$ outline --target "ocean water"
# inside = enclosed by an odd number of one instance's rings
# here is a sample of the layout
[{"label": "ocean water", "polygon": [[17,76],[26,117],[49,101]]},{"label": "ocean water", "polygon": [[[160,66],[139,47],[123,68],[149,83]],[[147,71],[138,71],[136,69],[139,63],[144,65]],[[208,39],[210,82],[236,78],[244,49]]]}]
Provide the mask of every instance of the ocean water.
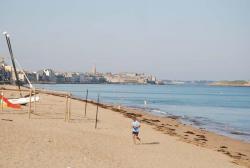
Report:
[{"label": "ocean water", "polygon": [[250,142],[250,87],[223,87],[199,85],[141,85],[99,84],[40,84],[35,86],[39,88],[44,88],[54,90],[67,91],[78,97],[85,98],[87,88],[89,92],[89,98],[95,100],[97,99],[97,95],[100,94],[100,102],[105,103],[127,106],[131,107],[142,108],[153,114],[163,116],[161,117],[172,115],[179,116],[182,122],[201,128],[234,138]]}]

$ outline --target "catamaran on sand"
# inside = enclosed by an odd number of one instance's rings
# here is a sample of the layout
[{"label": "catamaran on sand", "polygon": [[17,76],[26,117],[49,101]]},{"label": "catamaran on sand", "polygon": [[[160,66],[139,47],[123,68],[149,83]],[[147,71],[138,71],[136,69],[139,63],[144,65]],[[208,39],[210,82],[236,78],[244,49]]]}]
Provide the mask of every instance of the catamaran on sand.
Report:
[{"label": "catamaran on sand", "polygon": [[16,108],[21,108],[20,104],[21,105],[25,105],[30,102],[39,101],[39,96],[35,94],[30,96],[31,95],[25,96],[23,96],[21,92],[21,83],[18,76],[16,68],[16,66],[15,62],[17,63],[21,71],[24,75],[26,79],[29,84],[29,88],[32,89],[34,89],[32,85],[27,76],[20,65],[15,57],[14,57],[12,49],[10,40],[10,36],[7,32],[3,32],[4,37],[5,35],[6,40],[10,55],[14,71],[15,77],[15,84],[17,85],[20,92],[20,97],[18,98],[6,98],[2,95],[0,95],[1,104],[2,103],[4,103],[7,107]]}]

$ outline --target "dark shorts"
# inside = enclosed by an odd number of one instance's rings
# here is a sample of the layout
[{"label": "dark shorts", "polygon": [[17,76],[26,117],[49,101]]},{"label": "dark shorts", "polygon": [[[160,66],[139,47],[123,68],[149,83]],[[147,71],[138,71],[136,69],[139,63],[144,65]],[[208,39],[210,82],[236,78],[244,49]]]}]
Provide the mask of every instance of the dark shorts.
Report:
[{"label": "dark shorts", "polygon": [[138,136],[139,134],[139,132],[132,132],[132,134]]}]

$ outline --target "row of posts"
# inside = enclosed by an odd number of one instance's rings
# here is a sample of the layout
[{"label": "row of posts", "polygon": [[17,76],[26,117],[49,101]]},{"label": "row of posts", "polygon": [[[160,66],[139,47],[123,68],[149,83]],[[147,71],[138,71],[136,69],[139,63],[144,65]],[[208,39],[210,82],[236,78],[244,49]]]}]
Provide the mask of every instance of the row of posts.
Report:
[{"label": "row of posts", "polygon": [[[64,118],[65,122],[69,122],[71,118],[71,96],[70,92],[67,96],[66,94],[66,101],[65,116]],[[97,101],[97,105],[95,119],[95,129],[97,128],[98,118],[99,107],[100,97],[98,93]],[[88,98],[88,89],[86,92],[85,102],[84,115],[85,118],[87,116],[87,112]]]},{"label": "row of posts", "polygon": [[[71,118],[71,95],[70,93],[66,95],[66,101],[65,116],[64,118],[65,122],[69,122]],[[29,103],[28,112],[28,116],[29,120],[31,118],[32,108],[32,94],[34,91],[34,99],[33,104],[34,102],[34,107],[33,111],[35,114],[36,110],[36,90],[34,89],[35,90],[30,89],[29,92]],[[98,93],[97,101],[97,105],[95,119],[95,128],[97,128],[98,119],[99,103],[99,95]],[[85,104],[84,113],[84,117],[86,117],[87,113],[88,97],[88,90],[86,91]],[[1,112],[3,112],[3,99],[2,97],[1,104]],[[5,92],[1,91],[1,96],[4,97],[4,93]]]}]

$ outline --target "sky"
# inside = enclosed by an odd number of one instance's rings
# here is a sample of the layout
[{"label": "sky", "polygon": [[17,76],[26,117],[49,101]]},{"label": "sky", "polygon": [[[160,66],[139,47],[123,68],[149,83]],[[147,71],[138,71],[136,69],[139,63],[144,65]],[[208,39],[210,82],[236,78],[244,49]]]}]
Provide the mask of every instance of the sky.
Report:
[{"label": "sky", "polygon": [[[25,70],[35,71],[45,68],[50,68],[60,71],[69,71],[84,72],[89,71],[95,64],[98,72],[133,72],[153,74],[161,79],[184,80],[250,80],[250,0],[138,0],[93,0],[89,1],[83,0],[21,0],[0,0],[0,32],[7,31],[10,35],[14,55]],[[3,35],[0,35],[0,56],[5,57],[6,61],[10,63],[6,42]]]}]

